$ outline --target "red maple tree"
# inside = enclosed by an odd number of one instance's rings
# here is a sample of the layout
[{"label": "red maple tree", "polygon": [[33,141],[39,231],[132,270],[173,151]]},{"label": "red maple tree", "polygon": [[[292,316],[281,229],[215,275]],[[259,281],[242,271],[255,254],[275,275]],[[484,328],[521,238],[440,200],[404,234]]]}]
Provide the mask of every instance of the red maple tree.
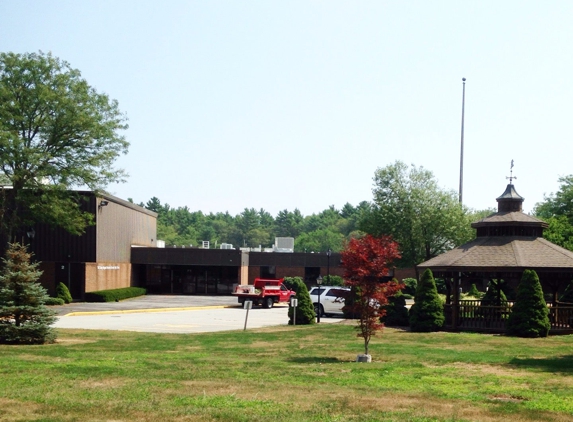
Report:
[{"label": "red maple tree", "polygon": [[346,300],[344,308],[345,313],[355,315],[359,318],[358,331],[358,336],[364,338],[365,355],[369,355],[368,350],[370,339],[384,326],[379,319],[385,315],[384,306],[388,304],[388,299],[404,287],[394,280],[383,282],[383,278],[389,276],[389,268],[394,261],[400,258],[399,245],[389,236],[374,237],[369,234],[359,239],[352,239],[342,253],[342,264],[345,269],[345,284],[352,287],[352,293]]}]

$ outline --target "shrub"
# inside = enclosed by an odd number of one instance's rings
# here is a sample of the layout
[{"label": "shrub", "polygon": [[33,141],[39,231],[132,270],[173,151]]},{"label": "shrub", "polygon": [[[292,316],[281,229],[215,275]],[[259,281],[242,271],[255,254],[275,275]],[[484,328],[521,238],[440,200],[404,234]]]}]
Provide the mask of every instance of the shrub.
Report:
[{"label": "shrub", "polygon": [[415,302],[410,311],[409,316],[411,331],[418,332],[429,332],[439,330],[443,325],[445,320],[443,303],[438,294],[433,275],[430,269],[426,269],[418,286],[415,297]]},{"label": "shrub", "polygon": [[547,337],[550,327],[550,323],[548,315],[549,311],[545,302],[541,285],[538,277],[535,271],[531,270],[525,270],[517,289],[516,299],[508,319],[505,332],[509,335],[521,337]]},{"label": "shrub", "polygon": [[486,319],[498,319],[500,316],[505,319],[504,309],[489,308],[492,306],[499,306],[497,307],[507,306],[507,300],[503,291],[500,287],[501,282],[492,281],[489,282],[487,290],[480,302],[480,307],[478,311],[478,315]]},{"label": "shrub", "polygon": [[129,298],[145,295],[147,289],[138,287],[129,287],[127,288],[123,288],[107,290],[103,290],[94,292],[90,292],[85,294],[85,298],[86,302],[108,302],[117,301]]},{"label": "shrub", "polygon": [[343,277],[334,275],[328,275],[324,277],[324,279],[323,284],[327,286],[344,286],[344,281]]},{"label": "shrub", "polygon": [[416,291],[418,282],[415,278],[406,278],[402,280],[402,282],[405,286],[403,290],[402,291],[403,294],[406,294],[411,295],[412,298],[414,296]]},{"label": "shrub", "polygon": [[404,294],[399,290],[395,295],[389,298],[389,302],[386,307],[385,305],[386,315],[380,319],[387,326],[409,326],[409,319],[408,310],[406,307],[406,298]]},{"label": "shrub", "polygon": [[39,263],[30,263],[31,254],[27,252],[26,246],[16,243],[8,244],[7,256],[3,260],[3,266],[0,272],[0,342],[12,344],[40,344],[53,342],[56,337],[55,331],[50,327],[55,321],[54,311],[49,309],[45,304],[48,297],[47,292],[37,281],[42,273],[38,268]]},{"label": "shrub", "polygon": [[481,306],[503,306],[507,305],[507,300],[506,296],[503,291],[499,286],[498,283],[493,282],[489,281],[488,288],[486,292],[481,300]]},{"label": "shrub", "polygon": [[[296,297],[298,300],[298,305],[296,309],[296,325],[314,324],[316,316],[309,292],[302,278],[298,277],[284,277],[284,284],[290,289],[296,291]],[[289,325],[293,325],[294,308],[289,306],[288,314],[289,318]]]},{"label": "shrub", "polygon": [[61,282],[57,284],[56,293],[56,297],[61,299],[67,304],[71,303],[73,299],[67,286]]},{"label": "shrub", "polygon": [[65,304],[65,302],[63,299],[55,297],[48,297],[45,302],[45,305],[50,306],[55,306],[59,305],[60,306]]},{"label": "shrub", "polygon": [[467,293],[467,295],[476,298],[481,298],[483,294],[478,290],[475,284],[472,284],[471,287]]}]

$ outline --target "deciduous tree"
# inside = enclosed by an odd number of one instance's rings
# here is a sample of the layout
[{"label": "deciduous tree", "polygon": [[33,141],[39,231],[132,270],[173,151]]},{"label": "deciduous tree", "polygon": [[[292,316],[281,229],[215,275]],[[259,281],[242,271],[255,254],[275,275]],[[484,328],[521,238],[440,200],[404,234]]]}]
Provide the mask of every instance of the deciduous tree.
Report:
[{"label": "deciduous tree", "polygon": [[385,315],[385,307],[388,303],[388,298],[392,296],[403,287],[395,281],[384,281],[384,277],[388,276],[390,268],[393,262],[400,258],[398,246],[389,236],[377,237],[367,235],[362,238],[350,240],[345,250],[342,251],[342,264],[345,270],[345,276],[346,284],[352,287],[356,295],[351,304],[345,304],[343,312],[356,315],[359,320],[357,328],[359,337],[364,338],[364,355],[369,355],[369,343],[373,335],[384,327],[379,319]]},{"label": "deciduous tree", "polygon": [[453,192],[444,190],[439,187],[432,173],[422,167],[409,166],[399,161],[391,165],[377,170],[374,178],[375,186],[373,190],[374,202],[369,213],[365,212],[360,224],[360,229],[375,236],[390,235],[399,243],[402,257],[400,264],[404,266],[413,266],[438,255],[471,239],[475,236],[467,210],[459,204],[457,195]]},{"label": "deciduous tree", "polygon": [[573,225],[573,175],[568,175],[558,179],[560,186],[559,190],[556,192],[544,197],[544,202],[536,204],[534,211],[535,215],[539,217],[547,220],[553,217],[560,216],[564,216],[568,219],[569,223]]},{"label": "deciduous tree", "polygon": [[106,95],[98,92],[85,81],[78,70],[71,68],[69,64],[51,55],[39,52],[24,54],[0,53],[0,174],[11,186],[0,198],[4,219],[3,233],[8,239],[13,238],[22,227],[40,221],[60,226],[75,234],[80,234],[91,221],[91,216],[81,211],[77,200],[69,190],[84,186],[95,191],[101,190],[110,183],[124,180],[125,174],[122,170],[113,168],[113,164],[120,154],[126,153],[129,144],[119,132],[127,128],[126,118],[119,110],[117,102]]}]

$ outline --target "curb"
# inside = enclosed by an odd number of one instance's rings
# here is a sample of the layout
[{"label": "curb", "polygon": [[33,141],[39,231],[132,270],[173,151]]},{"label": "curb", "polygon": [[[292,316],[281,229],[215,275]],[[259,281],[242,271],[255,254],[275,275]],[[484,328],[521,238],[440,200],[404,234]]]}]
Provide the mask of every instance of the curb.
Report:
[{"label": "curb", "polygon": [[140,313],[165,312],[187,311],[198,310],[214,309],[235,308],[239,308],[239,305],[219,305],[215,306],[201,306],[189,307],[167,308],[158,308],[138,309],[120,310],[98,311],[83,311],[73,312],[60,316],[83,316],[96,315],[117,314]]},{"label": "curb", "polygon": [[[160,312],[194,311],[195,310],[220,309],[238,308],[242,309],[242,305],[214,305],[210,306],[199,306],[187,307],[165,308],[155,308],[139,309],[119,310],[97,311],[84,311],[72,312],[67,314],[61,315],[58,317],[77,316],[104,315],[113,314],[147,313]],[[275,304],[275,307],[286,307],[276,304]]]}]

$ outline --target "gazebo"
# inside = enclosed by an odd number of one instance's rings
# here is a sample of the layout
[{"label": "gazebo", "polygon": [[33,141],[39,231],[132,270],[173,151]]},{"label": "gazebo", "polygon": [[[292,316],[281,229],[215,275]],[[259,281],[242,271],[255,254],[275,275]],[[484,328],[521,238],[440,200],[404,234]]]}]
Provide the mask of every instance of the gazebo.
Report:
[{"label": "gazebo", "polygon": [[[485,312],[482,307],[479,312],[480,318],[475,318],[476,312],[469,310],[480,305],[479,301],[460,301],[460,292],[475,284],[483,290],[491,283],[499,284],[504,283],[513,288],[517,287],[525,268],[537,271],[544,292],[553,294],[549,305],[553,331],[569,329],[573,320],[573,308],[560,305],[557,300],[559,292],[563,291],[573,277],[573,253],[544,239],[543,232],[549,225],[545,222],[522,212],[523,197],[518,194],[510,180],[504,193],[497,199],[499,211],[471,224],[476,230],[476,239],[418,265],[419,270],[431,269],[436,278],[442,278],[445,282],[447,290],[446,309],[446,323],[450,329],[465,329],[491,331],[500,331],[503,327],[504,319],[509,311],[510,303],[508,309],[497,312]],[[484,321],[484,315],[496,314],[498,321]]]}]

